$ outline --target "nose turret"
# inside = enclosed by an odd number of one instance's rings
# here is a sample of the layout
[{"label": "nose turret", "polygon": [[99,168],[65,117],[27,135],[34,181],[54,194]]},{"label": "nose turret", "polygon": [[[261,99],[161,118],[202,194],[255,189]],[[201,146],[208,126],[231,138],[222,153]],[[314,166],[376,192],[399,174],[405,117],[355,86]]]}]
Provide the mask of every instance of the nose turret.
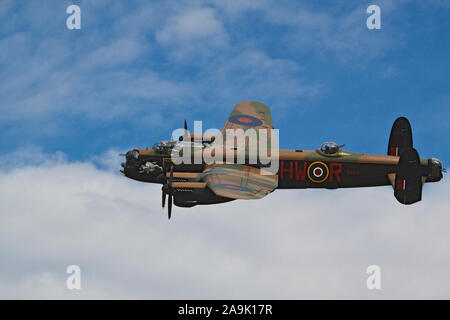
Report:
[{"label": "nose turret", "polygon": [[125,156],[125,162],[121,162],[121,167],[124,169],[119,171],[127,177],[131,177],[130,176],[131,173],[135,174],[136,168],[138,167],[139,163],[139,151],[135,149],[129,151],[125,154],[121,154],[121,156]]},{"label": "nose turret", "polygon": [[121,165],[123,169],[119,171],[125,176],[131,179],[146,182],[156,182],[158,175],[160,175],[162,171],[162,156],[156,153],[153,148],[147,148],[143,149],[133,149],[121,155],[125,157],[125,161]]},{"label": "nose turret", "polygon": [[135,149],[131,150],[126,153],[126,160],[129,161],[137,161],[139,157],[139,152]]}]

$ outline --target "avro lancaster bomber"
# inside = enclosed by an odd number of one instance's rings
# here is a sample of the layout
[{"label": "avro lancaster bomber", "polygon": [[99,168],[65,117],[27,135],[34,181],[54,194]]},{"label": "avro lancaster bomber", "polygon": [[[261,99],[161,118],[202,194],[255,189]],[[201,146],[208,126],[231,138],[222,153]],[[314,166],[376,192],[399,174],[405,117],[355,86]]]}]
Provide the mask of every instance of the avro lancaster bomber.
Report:
[{"label": "avro lancaster bomber", "polygon": [[[387,155],[365,154],[350,152],[333,142],[326,142],[318,150],[278,150],[277,172],[267,172],[267,165],[257,161],[249,161],[249,151],[245,152],[244,163],[230,162],[224,156],[223,160],[210,163],[204,161],[176,164],[172,159],[173,151],[177,148],[189,146],[198,153],[207,153],[214,145],[216,136],[203,134],[199,137],[187,131],[186,120],[184,127],[186,133],[176,141],[171,140],[157,143],[151,148],[129,150],[125,155],[126,160],[121,171],[126,177],[143,182],[162,184],[162,208],[168,201],[168,216],[170,220],[173,204],[182,207],[221,203],[239,199],[260,199],[277,189],[325,188],[330,189],[381,186],[392,185],[395,197],[401,204],[411,204],[421,200],[423,184],[427,182],[436,182],[442,179],[443,166],[440,160],[433,158],[420,158],[418,152],[414,149],[410,122],[405,118],[400,116],[393,124],[387,149]],[[250,129],[271,131],[273,124],[269,108],[260,102],[246,101],[236,105],[221,131],[223,138],[227,129],[242,129],[245,133]],[[238,157],[235,151],[234,160]]]}]

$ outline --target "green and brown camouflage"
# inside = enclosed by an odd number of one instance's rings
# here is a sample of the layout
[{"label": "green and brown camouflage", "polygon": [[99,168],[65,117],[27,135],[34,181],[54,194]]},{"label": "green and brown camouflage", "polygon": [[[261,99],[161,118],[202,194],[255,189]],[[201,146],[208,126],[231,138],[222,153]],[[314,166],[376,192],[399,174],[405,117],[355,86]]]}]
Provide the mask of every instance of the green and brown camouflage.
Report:
[{"label": "green and brown camouflage", "polygon": [[278,148],[277,144],[271,145],[277,141],[272,141],[272,129],[274,129],[270,110],[265,104],[254,101],[245,101],[236,105],[221,130],[224,145],[226,148],[227,140],[227,130],[231,130],[231,132],[235,132],[240,129],[242,129],[247,138],[246,138],[244,146],[238,144],[236,140],[230,143],[234,147],[245,149],[248,158],[248,151],[249,147],[258,148],[259,144],[262,143],[261,132],[265,133],[266,140],[263,144],[267,146],[267,150],[271,150],[271,148]]},{"label": "green and brown camouflage", "polygon": [[[435,182],[441,179],[443,170],[441,162],[436,159],[420,158],[412,145],[412,136],[409,123],[406,118],[398,118],[393,126],[388,146],[388,155],[383,155],[356,153],[345,150],[333,143],[326,143],[318,150],[278,150],[278,170],[276,174],[266,174],[266,166],[259,162],[251,162],[249,145],[258,144],[260,135],[253,141],[251,135],[246,141],[244,163],[236,163],[240,151],[229,147],[226,142],[226,129],[242,129],[245,133],[250,129],[270,131],[274,128],[269,108],[264,104],[253,101],[245,101],[236,105],[221,131],[224,143],[219,145],[213,137],[208,137],[211,144],[198,148],[198,144],[191,148],[192,162],[174,165],[171,158],[171,150],[177,143],[172,141],[157,145],[153,148],[133,149],[127,153],[123,173],[129,178],[152,183],[166,183],[171,180],[170,189],[174,197],[174,203],[179,206],[190,207],[199,204],[213,204],[239,199],[259,199],[278,189],[328,188],[327,189],[392,185],[395,196],[401,203],[408,204],[420,201],[422,185],[426,182]],[[194,163],[194,155],[204,159],[205,154],[215,155],[214,151],[218,152],[222,147],[223,158],[211,163]],[[232,163],[227,162],[226,155],[231,153]],[[172,167],[173,173],[169,174],[167,167]],[[273,143],[268,133],[268,144]]]},{"label": "green and brown camouflage", "polygon": [[206,182],[208,187],[216,194],[223,197],[238,199],[258,199],[264,197],[277,188],[278,182],[278,175],[274,174],[262,174],[263,169],[253,167],[239,164],[220,164],[216,165],[207,165],[204,170],[200,175],[201,180]]}]

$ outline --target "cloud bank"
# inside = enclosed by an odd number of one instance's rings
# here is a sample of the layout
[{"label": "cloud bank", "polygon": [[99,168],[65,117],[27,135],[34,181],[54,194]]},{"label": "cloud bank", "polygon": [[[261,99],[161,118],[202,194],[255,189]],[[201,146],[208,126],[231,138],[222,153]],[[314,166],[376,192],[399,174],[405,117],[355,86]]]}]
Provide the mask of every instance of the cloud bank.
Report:
[{"label": "cloud bank", "polygon": [[[426,185],[423,201],[413,206],[402,206],[393,198],[391,187],[330,191],[308,190],[279,190],[260,201],[236,201],[222,205],[197,207],[189,209],[175,207],[173,218],[170,222],[160,208],[160,187],[131,181],[111,171],[98,169],[92,162],[68,162],[61,154],[40,156],[47,160],[0,171],[0,298],[61,298],[65,299],[120,298],[180,299],[215,298],[363,298],[450,298],[449,282],[450,255],[447,245],[450,240],[448,230],[450,201],[447,195],[450,188],[448,181]],[[366,287],[366,267],[373,264],[380,265],[382,273],[382,291],[369,291]],[[82,290],[69,291],[65,286],[67,265],[78,264],[82,271]]]}]

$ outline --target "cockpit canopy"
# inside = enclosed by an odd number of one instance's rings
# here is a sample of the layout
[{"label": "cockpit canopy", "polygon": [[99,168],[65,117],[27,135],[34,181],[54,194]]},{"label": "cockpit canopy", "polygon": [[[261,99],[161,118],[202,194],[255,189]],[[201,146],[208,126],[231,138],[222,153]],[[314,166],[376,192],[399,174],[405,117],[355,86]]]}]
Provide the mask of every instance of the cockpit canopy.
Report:
[{"label": "cockpit canopy", "polygon": [[154,143],[153,149],[158,153],[170,153],[170,150],[175,146],[176,142],[174,141],[160,141],[155,144]]},{"label": "cockpit canopy", "polygon": [[328,154],[334,154],[338,152],[340,148],[339,145],[334,142],[326,142],[322,144],[320,149],[323,153]]}]

